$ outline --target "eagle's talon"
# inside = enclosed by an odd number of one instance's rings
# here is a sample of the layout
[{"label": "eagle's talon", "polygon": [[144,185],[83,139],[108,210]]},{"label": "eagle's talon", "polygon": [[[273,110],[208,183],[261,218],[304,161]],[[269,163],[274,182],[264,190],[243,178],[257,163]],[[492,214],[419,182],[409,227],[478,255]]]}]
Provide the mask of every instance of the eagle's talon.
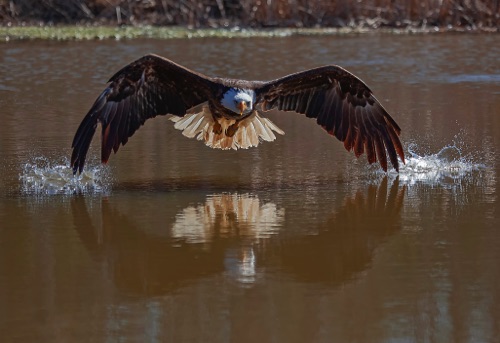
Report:
[{"label": "eagle's talon", "polygon": [[237,132],[238,128],[238,124],[236,123],[231,125],[226,129],[226,136],[231,137],[233,137],[236,132]]},{"label": "eagle's talon", "polygon": [[216,121],[213,126],[213,133],[217,135],[218,135],[222,133],[222,126]]}]

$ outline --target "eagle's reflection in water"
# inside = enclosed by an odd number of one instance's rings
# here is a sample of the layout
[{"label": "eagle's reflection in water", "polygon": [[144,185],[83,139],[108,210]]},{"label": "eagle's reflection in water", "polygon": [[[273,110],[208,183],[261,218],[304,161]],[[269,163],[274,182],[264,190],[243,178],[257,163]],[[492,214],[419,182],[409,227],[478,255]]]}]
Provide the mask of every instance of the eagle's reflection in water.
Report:
[{"label": "eagle's reflection in water", "polygon": [[207,196],[205,203],[194,206],[188,206],[177,215],[171,230],[173,238],[183,239],[188,243],[205,243],[211,241],[214,236],[221,238],[235,236],[246,239],[246,244],[236,249],[230,249],[225,253],[224,265],[228,274],[243,284],[254,283],[256,276],[256,260],[254,251],[253,242],[262,238],[267,238],[278,231],[283,224],[285,212],[284,208],[278,209],[274,202],[262,203],[257,196],[246,194],[233,194],[221,193]]},{"label": "eagle's reflection in water", "polygon": [[206,277],[222,277],[225,281],[235,280],[241,285],[251,285],[266,278],[269,272],[286,274],[302,281],[335,283],[345,281],[369,266],[375,247],[399,228],[399,219],[405,191],[396,178],[390,188],[386,177],[378,186],[371,185],[338,201],[328,202],[318,194],[318,211],[330,214],[325,217],[299,213],[302,209],[300,201],[287,202],[291,195],[276,197],[276,201],[263,201],[255,194],[221,193],[217,194],[181,193],[174,192],[158,195],[156,201],[149,196],[143,197],[124,193],[108,198],[74,198],[72,208],[76,230],[87,249],[107,272],[112,274],[113,283],[121,290],[127,293],[150,295],[164,294]]},{"label": "eagle's reflection in water", "polygon": [[205,203],[195,206],[189,206],[184,209],[177,216],[171,230],[173,238],[185,238],[188,243],[201,243],[209,241],[211,236],[216,235],[222,237],[227,237],[233,235],[261,238],[267,237],[271,234],[276,233],[283,223],[285,210],[283,208],[278,209],[276,205],[270,202],[262,204],[257,196],[246,194],[229,194],[224,193],[207,196]]}]

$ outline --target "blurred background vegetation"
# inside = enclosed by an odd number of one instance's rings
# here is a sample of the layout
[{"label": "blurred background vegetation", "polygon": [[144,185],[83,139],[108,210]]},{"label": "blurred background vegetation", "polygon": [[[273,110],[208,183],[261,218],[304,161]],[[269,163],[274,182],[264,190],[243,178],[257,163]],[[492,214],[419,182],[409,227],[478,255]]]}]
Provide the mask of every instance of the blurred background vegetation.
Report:
[{"label": "blurred background vegetation", "polygon": [[500,0],[360,0],[356,1],[344,0],[0,0],[0,25],[32,25],[75,24],[132,25],[179,25],[198,28],[207,27],[232,27],[236,26],[257,28],[274,27],[352,27],[362,26],[374,28],[383,27],[406,27],[410,26],[423,27],[435,26],[439,27],[498,28],[500,23]]}]

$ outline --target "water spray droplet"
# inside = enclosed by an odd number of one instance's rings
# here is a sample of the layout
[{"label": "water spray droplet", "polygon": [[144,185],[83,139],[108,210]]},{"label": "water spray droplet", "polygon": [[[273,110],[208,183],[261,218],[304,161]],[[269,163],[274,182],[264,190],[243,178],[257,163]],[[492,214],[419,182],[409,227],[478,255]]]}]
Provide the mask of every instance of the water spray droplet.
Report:
[{"label": "water spray droplet", "polygon": [[74,176],[67,159],[57,162],[43,156],[38,156],[23,165],[19,178],[22,182],[21,191],[27,194],[47,195],[60,194],[105,193],[109,191],[111,183],[111,179],[106,167],[100,165],[96,166],[88,166],[82,174]]},{"label": "water spray droplet", "polygon": [[418,182],[435,184],[444,182],[455,181],[459,179],[471,176],[473,173],[484,169],[484,165],[469,160],[463,156],[462,151],[456,144],[445,146],[438,152],[434,154],[424,154],[420,155],[416,152],[418,148],[417,144],[411,144],[408,148],[409,156],[405,164],[400,169],[400,180],[409,183],[416,183]]}]

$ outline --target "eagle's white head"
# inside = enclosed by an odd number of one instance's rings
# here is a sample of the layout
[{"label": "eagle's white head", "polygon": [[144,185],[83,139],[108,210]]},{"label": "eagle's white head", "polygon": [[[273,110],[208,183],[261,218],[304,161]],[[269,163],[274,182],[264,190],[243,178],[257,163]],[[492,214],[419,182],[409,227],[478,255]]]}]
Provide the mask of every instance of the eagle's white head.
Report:
[{"label": "eagle's white head", "polygon": [[246,89],[230,88],[224,95],[221,102],[222,105],[233,112],[240,115],[245,115],[251,113],[256,99],[255,92],[252,90]]}]

